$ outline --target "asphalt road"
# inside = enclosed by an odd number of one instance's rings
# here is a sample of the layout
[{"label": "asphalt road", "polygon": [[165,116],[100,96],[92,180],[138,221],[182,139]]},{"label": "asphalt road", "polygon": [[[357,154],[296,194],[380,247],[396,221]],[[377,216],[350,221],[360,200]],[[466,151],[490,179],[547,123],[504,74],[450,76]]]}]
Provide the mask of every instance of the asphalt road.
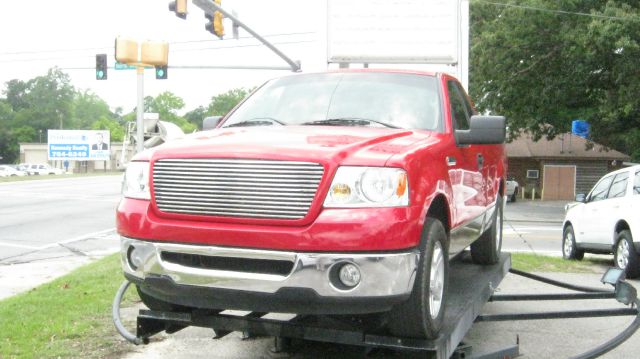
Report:
[{"label": "asphalt road", "polygon": [[115,226],[115,209],[120,197],[120,176],[109,176],[66,178],[0,183],[0,252],[0,263],[30,253],[102,235],[113,231]]},{"label": "asphalt road", "polygon": [[560,224],[535,222],[516,222],[507,220],[503,224],[503,251],[508,252],[526,252],[552,256],[561,256],[562,227]]}]

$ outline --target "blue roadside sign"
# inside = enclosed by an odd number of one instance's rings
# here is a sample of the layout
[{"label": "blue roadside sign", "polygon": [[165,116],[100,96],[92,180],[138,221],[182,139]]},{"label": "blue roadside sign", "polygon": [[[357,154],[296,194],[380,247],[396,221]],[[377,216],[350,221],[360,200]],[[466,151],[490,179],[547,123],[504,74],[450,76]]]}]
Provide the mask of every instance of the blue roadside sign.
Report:
[{"label": "blue roadside sign", "polygon": [[[138,67],[136,66],[127,64],[116,62],[114,68],[116,70],[134,70]],[[146,66],[143,68],[148,69],[152,69],[155,67],[150,66]]]}]

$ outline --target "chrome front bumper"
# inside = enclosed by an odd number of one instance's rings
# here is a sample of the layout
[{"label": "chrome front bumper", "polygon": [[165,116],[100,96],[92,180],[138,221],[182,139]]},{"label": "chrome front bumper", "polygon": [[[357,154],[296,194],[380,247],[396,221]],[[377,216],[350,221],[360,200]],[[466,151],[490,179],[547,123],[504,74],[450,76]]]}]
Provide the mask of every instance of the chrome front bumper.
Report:
[{"label": "chrome front bumper", "polygon": [[[186,245],[144,241],[121,237],[121,250],[122,266],[126,274],[142,281],[149,277],[159,277],[168,278],[176,284],[206,288],[214,288],[272,294],[284,288],[301,288],[314,290],[320,297],[383,297],[407,295],[411,293],[420,256],[417,250],[400,253],[368,253],[364,254],[344,253],[302,253],[194,245]],[[269,261],[288,261],[292,263],[291,270],[288,274],[270,274],[200,268],[163,260],[163,253],[191,255],[229,259],[238,258],[238,260],[250,259]],[[349,262],[359,267],[361,275],[360,284],[348,290],[338,288],[332,284],[331,273],[335,273],[334,266]],[[137,269],[131,265],[130,256],[136,256]],[[130,252],[133,247],[136,251]]]}]

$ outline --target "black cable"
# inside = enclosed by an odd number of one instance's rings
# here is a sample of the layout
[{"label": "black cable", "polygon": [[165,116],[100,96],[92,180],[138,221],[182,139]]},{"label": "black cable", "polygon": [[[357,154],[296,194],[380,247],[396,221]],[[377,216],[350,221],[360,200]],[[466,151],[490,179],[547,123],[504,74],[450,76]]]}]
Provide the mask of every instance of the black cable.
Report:
[{"label": "black cable", "polygon": [[631,337],[640,327],[640,299],[636,298],[635,302],[636,309],[638,313],[636,317],[632,323],[622,332],[613,338],[597,347],[590,350],[577,356],[571,357],[571,359],[590,359],[599,357],[604,354],[612,350]]},{"label": "black cable", "polygon": [[531,279],[563,288],[578,291],[589,293],[610,293],[613,292],[609,290],[596,288],[579,286],[571,284],[558,281],[526,272],[511,268],[509,271],[514,274],[522,276]]}]

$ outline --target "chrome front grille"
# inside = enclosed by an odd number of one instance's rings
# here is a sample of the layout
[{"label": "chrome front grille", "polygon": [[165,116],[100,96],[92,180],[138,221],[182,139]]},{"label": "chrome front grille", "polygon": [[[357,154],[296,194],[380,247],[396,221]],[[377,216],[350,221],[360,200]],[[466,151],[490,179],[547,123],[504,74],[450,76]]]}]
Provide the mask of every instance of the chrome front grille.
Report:
[{"label": "chrome front grille", "polygon": [[323,175],[323,167],[318,163],[283,161],[226,159],[164,159],[155,162],[153,170],[153,179],[155,200],[158,207],[162,212],[173,213],[250,218],[300,219],[306,216]]}]

